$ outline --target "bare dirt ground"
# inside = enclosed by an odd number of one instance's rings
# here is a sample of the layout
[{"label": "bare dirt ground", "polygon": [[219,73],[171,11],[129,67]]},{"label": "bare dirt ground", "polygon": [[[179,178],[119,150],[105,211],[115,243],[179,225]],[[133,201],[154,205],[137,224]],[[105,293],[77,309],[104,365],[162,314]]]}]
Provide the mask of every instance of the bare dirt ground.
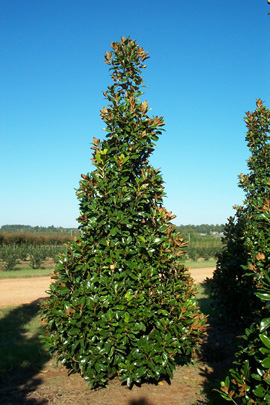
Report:
[{"label": "bare dirt ground", "polygon": [[[1,404],[11,405],[15,404],[38,405],[52,404],[93,405],[198,405],[209,404],[207,393],[212,390],[218,379],[223,377],[224,370],[228,370],[232,360],[232,350],[233,334],[217,322],[209,319],[208,334],[204,337],[200,356],[196,355],[192,364],[181,366],[177,365],[172,382],[161,381],[157,384],[151,384],[145,383],[140,386],[133,386],[131,390],[117,380],[111,380],[106,388],[96,390],[92,390],[81,376],[77,374],[68,375],[67,369],[61,365],[56,368],[55,359],[44,358],[43,354],[37,364],[33,364],[27,368],[18,367],[13,374],[0,376],[0,390]],[[46,295],[45,291],[49,286],[51,280],[49,276],[44,278],[0,280],[0,306],[25,304],[16,308],[23,308],[34,307],[37,312],[37,302]],[[37,339],[34,344],[38,346],[41,354],[45,352],[37,338],[18,331],[18,336],[14,337],[14,344],[19,344],[22,351],[25,345],[33,344],[33,338]],[[196,283],[201,283],[207,277],[211,277],[214,269],[210,268],[191,269],[191,274]],[[218,405],[223,403],[218,396],[218,400],[210,403]]]},{"label": "bare dirt ground", "polygon": [[[15,279],[6,279],[0,280],[0,307],[9,306],[15,306],[30,303],[38,299],[47,297],[46,291],[51,283],[51,279],[49,275],[48,277],[33,278]],[[204,281],[206,277],[211,278],[214,270],[214,268],[200,268],[190,269],[191,275],[196,283],[200,283]]]}]

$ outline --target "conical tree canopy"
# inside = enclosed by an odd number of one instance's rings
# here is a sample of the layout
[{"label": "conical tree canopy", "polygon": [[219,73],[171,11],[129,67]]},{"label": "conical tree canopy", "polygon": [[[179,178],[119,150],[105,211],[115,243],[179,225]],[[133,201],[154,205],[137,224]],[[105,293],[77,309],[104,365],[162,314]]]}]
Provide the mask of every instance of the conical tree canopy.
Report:
[{"label": "conical tree canopy", "polygon": [[[270,280],[269,272],[270,266],[270,110],[263,104],[261,99],[257,99],[255,112],[246,112],[245,120],[247,128],[246,140],[251,154],[248,163],[249,172],[245,175],[240,175],[240,186],[245,192],[245,199],[243,207],[238,207],[237,211],[243,225],[240,239],[235,235],[235,240],[241,243],[241,250],[245,253],[241,267],[241,279],[231,265],[231,279],[234,283],[229,290],[224,293],[224,289],[220,289],[221,285],[218,281],[218,272],[214,280],[215,296],[219,295],[228,300],[233,289],[237,289],[245,301],[248,292],[249,297],[246,301],[250,307],[253,323],[245,331],[240,349],[236,356],[233,368],[229,370],[229,374],[221,384],[219,392],[223,398],[236,404],[251,404],[264,405],[270,403]],[[228,281],[227,268],[221,266],[219,278]],[[227,252],[227,257],[232,257],[233,253],[228,245]]]},{"label": "conical tree canopy", "polygon": [[161,128],[164,124],[163,117],[148,117],[148,101],[141,101],[143,80],[141,76],[148,54],[135,41],[122,37],[121,42],[111,43],[112,51],[105,54],[105,61],[110,67],[113,83],[104,94],[109,103],[101,112],[101,116],[106,125],[106,140],[93,139],[93,163],[97,169],[83,176],[77,193],[80,203],[81,216],[79,217],[81,236],[70,244],[56,271],[56,282],[50,286],[50,297],[42,306],[43,318],[47,324],[47,332],[43,337],[47,346],[68,367],[81,373],[94,386],[105,384],[110,377],[118,375],[121,381],[126,381],[128,385],[150,379],[159,380],[161,376],[171,377],[176,358],[190,356],[194,347],[198,345],[205,321],[195,303],[193,282],[182,262],[183,249],[186,244],[171,222],[174,216],[163,207],[164,188],[161,173],[149,164],[148,159],[161,133]]}]

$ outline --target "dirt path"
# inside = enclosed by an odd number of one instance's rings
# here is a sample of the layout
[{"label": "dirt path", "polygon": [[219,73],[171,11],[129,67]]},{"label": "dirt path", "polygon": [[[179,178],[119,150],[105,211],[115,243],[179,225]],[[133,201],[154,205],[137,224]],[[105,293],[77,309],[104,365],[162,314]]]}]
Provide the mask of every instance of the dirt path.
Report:
[{"label": "dirt path", "polygon": [[[15,306],[23,304],[27,304],[41,298],[45,298],[47,295],[45,291],[49,288],[51,281],[50,276],[46,277],[35,278],[13,279],[6,279],[0,280],[0,307],[9,306]],[[196,283],[202,283],[206,277],[211,277],[214,270],[214,268],[201,268],[191,269],[190,272]]]},{"label": "dirt path", "polygon": [[0,280],[0,307],[7,306],[15,306],[23,304],[27,304],[32,302],[38,299],[43,298],[47,296],[45,290],[47,290],[51,282],[50,277],[42,277],[38,278],[34,278],[12,279],[4,279]]}]

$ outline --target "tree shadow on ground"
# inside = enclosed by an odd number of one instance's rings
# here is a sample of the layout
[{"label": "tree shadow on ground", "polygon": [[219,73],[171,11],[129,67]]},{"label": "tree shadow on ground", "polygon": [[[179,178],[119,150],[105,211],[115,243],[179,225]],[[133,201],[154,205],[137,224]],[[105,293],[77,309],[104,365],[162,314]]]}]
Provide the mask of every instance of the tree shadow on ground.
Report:
[{"label": "tree shadow on ground", "polygon": [[[229,403],[221,397],[214,389],[220,389],[220,381],[224,380],[235,359],[235,355],[241,342],[241,335],[245,329],[239,325],[229,324],[218,318],[212,309],[210,299],[206,298],[201,298],[197,300],[201,309],[205,314],[209,315],[208,320],[207,337],[206,335],[201,346],[201,357],[200,359],[203,363],[200,374],[205,378],[204,391],[207,396],[209,405],[224,404]],[[204,287],[206,294],[208,291],[208,287],[205,283]]]},{"label": "tree shadow on ground", "polygon": [[129,401],[128,405],[151,405],[149,401],[145,398],[140,398],[138,399],[133,399]]},{"label": "tree shadow on ground", "polygon": [[[40,326],[36,317],[39,309],[38,300],[29,304],[25,304],[8,311],[4,309],[0,310],[0,390],[1,404],[12,404],[41,405],[47,403],[47,401],[39,401],[29,398],[29,393],[36,390],[36,387],[40,385],[42,381],[34,376],[41,370],[43,366],[50,358],[48,353],[46,353],[39,340],[38,333]],[[28,324],[32,322],[37,324],[32,325],[32,332]]]}]

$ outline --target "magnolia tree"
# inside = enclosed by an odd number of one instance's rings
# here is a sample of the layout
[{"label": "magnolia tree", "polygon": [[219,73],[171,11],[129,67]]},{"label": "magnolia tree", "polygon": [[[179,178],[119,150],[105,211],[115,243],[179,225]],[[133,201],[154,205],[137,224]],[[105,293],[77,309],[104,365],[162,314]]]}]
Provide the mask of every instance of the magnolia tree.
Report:
[{"label": "magnolia tree", "polygon": [[266,217],[269,211],[270,187],[270,158],[269,111],[263,104],[258,98],[256,110],[252,113],[247,111],[245,120],[248,129],[246,139],[251,154],[248,163],[249,173],[245,175],[239,174],[239,187],[245,191],[245,199],[242,206],[236,206],[236,216],[229,218],[224,230],[224,247],[218,258],[217,268],[210,283],[211,287],[211,294],[214,301],[214,306],[219,314],[230,322],[237,322],[242,321],[242,326],[247,326],[264,304],[260,300],[255,293],[260,285],[261,281],[259,264],[270,247],[268,243],[269,235],[269,227]]},{"label": "magnolia tree", "polygon": [[[240,186],[244,189],[246,197],[243,207],[239,208],[244,232],[241,232],[241,251],[244,251],[241,277],[234,277],[237,290],[246,294],[246,285],[250,286],[250,299],[255,305],[251,312],[250,302],[246,302],[253,317],[253,322],[250,327],[245,329],[245,334],[243,338],[243,346],[236,356],[235,366],[230,370],[230,374],[222,384],[220,392],[224,398],[236,404],[270,404],[270,276],[269,272],[270,266],[270,110],[265,107],[260,99],[257,99],[257,109],[252,113],[248,112],[245,120],[248,128],[246,139],[251,155],[248,162],[249,171],[247,175],[240,174]],[[226,267],[218,269],[226,276]],[[243,298],[247,296],[243,294]]]},{"label": "magnolia tree", "polygon": [[183,248],[186,244],[171,222],[174,216],[163,207],[164,188],[161,173],[147,162],[164,125],[163,117],[148,117],[148,101],[141,101],[143,80],[141,76],[148,54],[133,40],[121,37],[121,42],[111,43],[112,51],[105,54],[105,62],[110,67],[112,83],[104,94],[108,102],[101,112],[107,134],[105,140],[93,139],[93,164],[96,169],[89,174],[83,175],[77,192],[81,214],[79,218],[81,235],[70,244],[66,255],[62,256],[55,272],[55,282],[50,286],[49,299],[42,304],[42,317],[46,325],[46,331],[42,337],[48,349],[70,369],[82,374],[93,387],[103,385],[111,378],[115,376],[130,386],[143,380],[158,380],[162,377],[172,378],[177,359],[189,357],[200,341],[200,337],[205,329],[205,321],[196,304],[193,281],[182,263]]}]

